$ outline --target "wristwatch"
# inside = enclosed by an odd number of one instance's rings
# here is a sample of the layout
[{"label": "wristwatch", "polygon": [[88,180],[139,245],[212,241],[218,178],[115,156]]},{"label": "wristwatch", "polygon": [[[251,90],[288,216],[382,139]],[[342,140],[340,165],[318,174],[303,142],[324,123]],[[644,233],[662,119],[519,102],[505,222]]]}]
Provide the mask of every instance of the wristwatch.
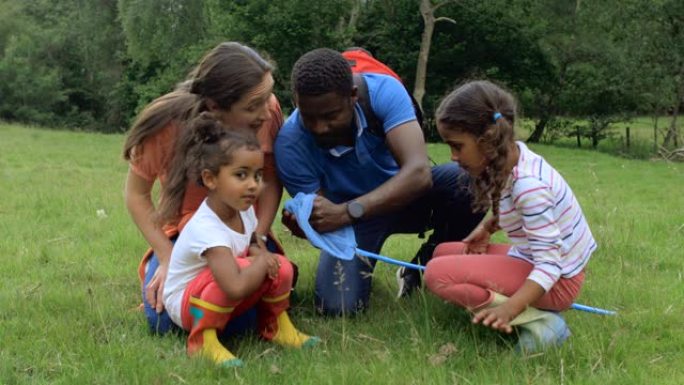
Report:
[{"label": "wristwatch", "polygon": [[353,221],[356,221],[362,218],[364,214],[365,210],[363,205],[359,202],[355,200],[351,200],[353,201],[348,202],[346,207],[349,215],[351,217]]}]

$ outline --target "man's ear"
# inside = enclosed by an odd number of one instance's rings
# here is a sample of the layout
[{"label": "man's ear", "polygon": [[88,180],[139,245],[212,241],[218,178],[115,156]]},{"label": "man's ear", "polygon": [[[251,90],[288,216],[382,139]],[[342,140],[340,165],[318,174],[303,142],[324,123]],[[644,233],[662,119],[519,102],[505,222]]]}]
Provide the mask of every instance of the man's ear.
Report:
[{"label": "man's ear", "polygon": [[201,179],[203,184],[206,188],[210,190],[214,190],[216,187],[216,181],[217,177],[210,170],[206,169],[204,169],[201,173]]},{"label": "man's ear", "polygon": [[298,106],[298,97],[296,92],[294,92],[292,96],[292,104],[294,108],[297,108]]},{"label": "man's ear", "polygon": [[351,96],[352,104],[356,103],[358,99],[358,87],[357,85],[353,85],[351,91]]}]

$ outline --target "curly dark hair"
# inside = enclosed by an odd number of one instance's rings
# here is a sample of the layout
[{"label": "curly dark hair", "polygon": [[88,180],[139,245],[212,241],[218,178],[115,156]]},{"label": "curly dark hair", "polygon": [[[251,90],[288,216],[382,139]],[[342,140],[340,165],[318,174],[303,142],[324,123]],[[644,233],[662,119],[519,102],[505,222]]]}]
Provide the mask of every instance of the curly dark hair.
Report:
[{"label": "curly dark hair", "polygon": [[254,132],[250,130],[233,129],[225,126],[210,112],[203,112],[187,123],[187,128],[182,131],[175,148],[177,156],[174,157],[166,185],[161,193],[161,199],[155,220],[160,224],[178,219],[187,184],[193,182],[203,186],[201,176],[202,170],[208,170],[214,174],[218,174],[221,167],[232,163],[234,154],[238,149],[245,148],[249,150],[260,151],[260,146]]},{"label": "curly dark hair", "polygon": [[319,48],[308,52],[301,56],[296,62],[293,67],[291,75],[292,88],[295,95],[302,95],[315,96],[333,92],[343,96],[351,95],[353,84],[353,79],[350,65],[344,57],[337,51],[327,48]]},{"label": "curly dark hair", "polygon": [[[484,80],[469,82],[460,86],[443,99],[436,112],[437,122],[447,129],[472,134],[477,140],[478,145],[487,163],[485,170],[478,177],[470,178],[471,188],[474,196],[473,207],[476,211],[485,211],[491,207],[493,216],[498,218],[501,193],[507,182],[510,170],[506,170],[508,156],[514,142],[514,127],[516,116],[516,103],[514,98],[510,93],[494,83]],[[500,117],[494,115],[498,112]]]}]

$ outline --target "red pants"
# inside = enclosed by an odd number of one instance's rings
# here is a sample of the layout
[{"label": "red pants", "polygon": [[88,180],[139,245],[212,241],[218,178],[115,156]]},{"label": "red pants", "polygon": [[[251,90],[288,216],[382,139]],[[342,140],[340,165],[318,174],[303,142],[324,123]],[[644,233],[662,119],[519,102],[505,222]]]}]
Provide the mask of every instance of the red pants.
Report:
[{"label": "red pants", "polygon": [[[188,286],[184,292],[181,316],[184,330],[191,331],[191,335],[198,333],[198,322],[202,319],[200,329],[211,328],[222,330],[232,317],[239,315],[256,305],[260,332],[264,338],[271,339],[275,333],[275,320],[277,316],[288,308],[290,291],[292,286],[293,270],[291,263],[283,256],[279,255],[280,267],[277,277],[273,280],[266,277],[260,287],[248,297],[241,300],[230,300],[216,282],[209,268],[205,268]],[[240,269],[246,268],[251,262],[246,258],[238,257],[236,261]]]},{"label": "red pants", "polygon": [[[427,264],[424,278],[427,288],[441,298],[462,307],[473,309],[485,306],[491,302],[490,290],[510,297],[522,286],[533,268],[532,264],[524,260],[506,255],[511,245],[494,244],[490,245],[486,254],[463,254],[465,244],[461,242],[450,242],[441,244],[435,249],[432,260]],[[584,281],[584,271],[571,278],[560,278],[553,287],[532,305],[537,308],[556,311],[564,310],[570,307],[579,294],[582,285]]]}]

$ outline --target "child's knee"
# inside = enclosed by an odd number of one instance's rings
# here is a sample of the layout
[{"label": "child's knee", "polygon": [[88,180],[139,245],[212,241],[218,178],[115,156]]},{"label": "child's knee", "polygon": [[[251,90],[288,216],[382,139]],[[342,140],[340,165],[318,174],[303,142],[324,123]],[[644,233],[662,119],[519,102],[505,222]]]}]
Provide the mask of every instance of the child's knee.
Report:
[{"label": "child's knee", "polygon": [[445,275],[452,269],[453,269],[456,262],[453,258],[445,257],[439,257],[431,260],[426,266],[424,277],[425,286],[433,293],[438,294],[445,287],[448,280]]},{"label": "child's knee", "polygon": [[433,259],[427,263],[426,268],[423,275],[424,282],[426,287],[432,292],[434,292],[436,287],[436,283],[438,279],[438,270],[439,270],[436,266],[440,264],[437,259]]},{"label": "child's knee", "polygon": [[293,268],[292,263],[284,256],[276,253],[280,266],[279,265],[278,275],[279,279],[284,283],[289,284],[291,287],[293,276]]},{"label": "child's knee", "polygon": [[433,253],[433,258],[446,255],[456,255],[463,254],[465,250],[466,244],[463,242],[445,242],[438,245],[435,249]]}]

